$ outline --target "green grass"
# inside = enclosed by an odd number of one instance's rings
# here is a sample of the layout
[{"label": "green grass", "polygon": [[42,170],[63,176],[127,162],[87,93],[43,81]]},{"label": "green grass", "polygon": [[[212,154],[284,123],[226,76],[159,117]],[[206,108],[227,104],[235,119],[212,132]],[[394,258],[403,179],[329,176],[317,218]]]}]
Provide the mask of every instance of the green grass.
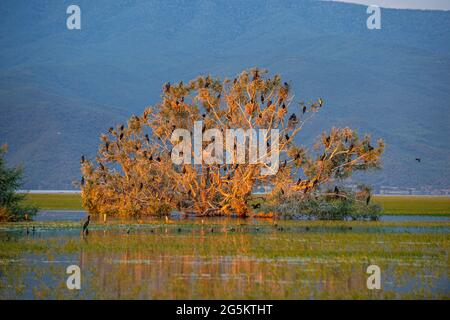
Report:
[{"label": "green grass", "polygon": [[375,196],[373,201],[383,206],[384,214],[400,215],[407,214],[416,214],[439,215],[450,215],[450,197],[422,196]]},{"label": "green grass", "polygon": [[27,194],[25,201],[28,204],[37,205],[40,209],[53,210],[82,210],[81,199],[81,194]]},{"label": "green grass", "polygon": [[[410,214],[443,215],[450,215],[450,197],[404,196],[374,196],[373,201],[383,206],[384,212],[383,214],[396,215]],[[29,204],[37,205],[39,208],[49,210],[82,210],[80,194],[28,194],[26,201]]]}]

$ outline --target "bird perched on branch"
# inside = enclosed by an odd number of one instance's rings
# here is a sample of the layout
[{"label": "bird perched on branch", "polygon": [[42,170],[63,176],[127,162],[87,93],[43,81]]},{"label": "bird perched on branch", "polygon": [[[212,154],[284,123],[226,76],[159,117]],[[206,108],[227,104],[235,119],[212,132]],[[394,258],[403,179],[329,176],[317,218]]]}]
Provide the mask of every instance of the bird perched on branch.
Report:
[{"label": "bird perched on branch", "polygon": [[262,206],[261,205],[260,203],[256,203],[258,204],[253,204],[251,205],[253,209],[258,209]]}]

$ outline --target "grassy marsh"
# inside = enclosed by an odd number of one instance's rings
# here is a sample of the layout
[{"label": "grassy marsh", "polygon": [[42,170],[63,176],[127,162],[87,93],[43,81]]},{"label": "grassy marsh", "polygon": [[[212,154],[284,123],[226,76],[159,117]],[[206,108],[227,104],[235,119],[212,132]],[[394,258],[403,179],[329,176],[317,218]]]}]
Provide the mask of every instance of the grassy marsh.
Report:
[{"label": "grassy marsh", "polygon": [[[25,234],[26,224],[2,224],[0,231],[0,298],[76,298],[201,299],[270,299],[413,298],[448,299],[450,295],[448,252],[450,248],[449,222],[345,222],[303,221],[255,221],[223,220],[207,221],[203,224],[197,220],[172,221],[168,223],[158,220],[143,223],[118,221],[112,221],[105,224],[94,222],[87,240],[80,237],[80,222],[31,223],[35,226],[35,233]],[[65,289],[65,269],[70,263],[81,266],[83,277],[81,291],[75,292]],[[365,269],[371,264],[378,264],[382,271],[382,290],[367,290]]]}]

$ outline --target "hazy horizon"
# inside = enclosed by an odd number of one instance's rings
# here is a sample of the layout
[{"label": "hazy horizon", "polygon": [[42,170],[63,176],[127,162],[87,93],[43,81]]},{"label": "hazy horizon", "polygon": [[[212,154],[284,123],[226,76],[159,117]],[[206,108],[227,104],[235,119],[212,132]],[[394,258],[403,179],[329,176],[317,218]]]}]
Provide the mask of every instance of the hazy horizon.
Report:
[{"label": "hazy horizon", "polygon": [[350,3],[366,5],[377,5],[385,8],[406,9],[432,10],[450,10],[450,1],[442,0],[430,0],[426,1],[420,0],[322,0],[325,1],[332,1]]}]

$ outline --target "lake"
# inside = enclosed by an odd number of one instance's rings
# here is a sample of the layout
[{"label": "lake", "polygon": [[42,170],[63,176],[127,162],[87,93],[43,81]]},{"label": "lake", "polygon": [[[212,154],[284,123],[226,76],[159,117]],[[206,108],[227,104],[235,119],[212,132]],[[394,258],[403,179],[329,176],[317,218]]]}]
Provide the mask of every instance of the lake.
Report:
[{"label": "lake", "polygon": [[[223,218],[219,219],[180,218],[176,215],[167,222],[163,219],[125,220],[111,219],[105,224],[94,217],[87,238],[80,235],[82,221],[86,214],[82,211],[52,211],[40,213],[33,223],[0,224],[0,298],[25,299],[296,299],[324,299],[363,298],[374,299],[415,298],[448,299],[450,295],[449,264],[448,260],[450,223],[448,217],[402,216],[382,217],[380,222],[296,221],[283,221]],[[81,270],[81,290],[69,290],[66,286],[66,267],[77,264]],[[366,268],[373,263],[381,268],[381,290],[368,290]]]}]

